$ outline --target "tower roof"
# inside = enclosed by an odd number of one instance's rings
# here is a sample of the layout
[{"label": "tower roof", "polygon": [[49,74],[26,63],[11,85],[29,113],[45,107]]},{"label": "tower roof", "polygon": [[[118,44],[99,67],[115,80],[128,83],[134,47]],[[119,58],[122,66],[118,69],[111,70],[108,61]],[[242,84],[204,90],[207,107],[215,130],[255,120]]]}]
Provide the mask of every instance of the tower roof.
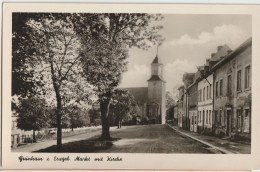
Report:
[{"label": "tower roof", "polygon": [[157,75],[152,75],[148,81],[161,81],[165,82],[164,79]]},{"label": "tower roof", "polygon": [[161,64],[161,60],[159,58],[157,54],[152,63],[153,64]]}]

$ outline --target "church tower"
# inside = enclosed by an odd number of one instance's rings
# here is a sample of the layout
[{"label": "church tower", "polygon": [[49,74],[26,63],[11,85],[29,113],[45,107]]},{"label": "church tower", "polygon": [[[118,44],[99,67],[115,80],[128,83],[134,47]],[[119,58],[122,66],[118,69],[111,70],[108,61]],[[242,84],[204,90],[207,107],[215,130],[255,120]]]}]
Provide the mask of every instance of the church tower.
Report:
[{"label": "church tower", "polygon": [[157,54],[153,61],[151,65],[151,76],[149,80],[148,81],[148,103],[147,112],[149,119],[150,123],[155,124],[165,124],[166,106],[165,89],[165,85],[166,83],[163,78],[163,65],[160,60],[157,52]]}]

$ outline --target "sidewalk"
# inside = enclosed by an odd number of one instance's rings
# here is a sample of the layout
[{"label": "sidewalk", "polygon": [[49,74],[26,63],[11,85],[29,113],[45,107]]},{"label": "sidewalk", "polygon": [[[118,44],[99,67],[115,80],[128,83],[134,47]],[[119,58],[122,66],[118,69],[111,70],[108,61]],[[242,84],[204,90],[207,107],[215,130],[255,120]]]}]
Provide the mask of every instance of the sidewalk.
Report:
[{"label": "sidewalk", "polygon": [[251,146],[250,144],[234,142],[226,139],[223,139],[216,137],[204,135],[197,133],[184,130],[176,126],[167,125],[177,132],[185,136],[186,137],[188,137],[201,143],[209,146],[223,153],[228,154],[250,154],[251,150]]}]

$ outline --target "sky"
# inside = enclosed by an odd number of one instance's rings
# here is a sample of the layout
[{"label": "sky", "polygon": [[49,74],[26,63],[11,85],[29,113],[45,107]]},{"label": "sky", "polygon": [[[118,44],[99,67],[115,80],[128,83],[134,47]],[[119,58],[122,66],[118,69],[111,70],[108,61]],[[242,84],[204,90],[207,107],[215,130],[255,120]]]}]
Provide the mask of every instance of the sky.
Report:
[{"label": "sky", "polygon": [[[217,46],[226,44],[233,50],[249,38],[252,34],[252,21],[250,15],[215,15],[213,14],[209,15],[205,14],[201,15],[187,14],[165,14],[164,19],[152,24],[158,24],[164,26],[160,33],[165,39],[162,45],[159,47],[158,54],[164,66],[164,78],[166,81],[166,91],[168,91],[175,95],[177,94],[177,89],[182,83],[182,77],[185,72],[196,72],[196,66],[200,66],[205,64],[207,58],[211,58],[211,53],[215,53],[217,50]],[[151,75],[151,61],[155,58],[157,50],[156,45],[147,51],[134,48],[130,49],[128,62],[128,71],[123,74],[120,87],[147,87],[147,81]]]}]

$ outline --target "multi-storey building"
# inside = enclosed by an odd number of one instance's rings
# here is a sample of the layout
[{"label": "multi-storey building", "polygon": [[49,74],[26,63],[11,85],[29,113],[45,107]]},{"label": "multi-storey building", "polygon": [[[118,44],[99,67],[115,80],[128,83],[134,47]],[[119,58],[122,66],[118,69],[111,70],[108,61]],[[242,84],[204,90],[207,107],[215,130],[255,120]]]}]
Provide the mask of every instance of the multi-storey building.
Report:
[{"label": "multi-storey building", "polygon": [[225,56],[216,64],[213,66],[212,70],[214,73],[215,94],[214,97],[214,133],[218,135],[224,135],[229,136],[233,133],[243,133],[249,134],[251,129],[251,85],[252,51],[252,39],[250,38],[236,49]]},{"label": "multi-storey building", "polygon": [[188,98],[188,110],[190,126],[190,131],[198,132],[197,131],[197,117],[198,103],[197,99],[198,95],[198,84],[199,83],[195,82],[189,86],[187,90]]},{"label": "multi-storey building", "polygon": [[[189,127],[190,131],[211,133],[218,135],[227,136],[238,135],[244,138],[250,138],[251,128],[251,89],[252,53],[252,38],[250,38],[233,51],[226,45],[217,47],[217,52],[211,54],[211,58],[206,60],[206,64],[197,68],[198,70],[193,77],[186,74],[184,74],[183,79],[184,85],[179,88],[178,113],[178,126],[185,128]],[[189,121],[189,125],[185,126],[187,121]],[[188,114],[188,119],[186,118]]]},{"label": "multi-storey building", "polygon": [[213,89],[212,85],[213,81],[213,76],[212,74],[208,74],[206,77],[201,79],[198,83],[198,132],[211,132],[212,128],[212,120],[213,102]]},{"label": "multi-storey building", "polygon": [[177,102],[178,106],[178,126],[182,128],[183,124],[183,119],[182,121],[184,114],[184,106],[183,102],[184,98],[184,87],[183,85],[178,88],[179,94],[179,98]]},{"label": "multi-storey building", "polygon": [[188,130],[190,130],[190,125],[189,108],[189,103],[188,101],[189,97],[189,93],[188,89],[189,85],[191,85],[193,82],[193,78],[194,80],[195,73],[186,73],[183,75],[184,89],[183,106],[184,106],[182,120],[182,128]]}]

